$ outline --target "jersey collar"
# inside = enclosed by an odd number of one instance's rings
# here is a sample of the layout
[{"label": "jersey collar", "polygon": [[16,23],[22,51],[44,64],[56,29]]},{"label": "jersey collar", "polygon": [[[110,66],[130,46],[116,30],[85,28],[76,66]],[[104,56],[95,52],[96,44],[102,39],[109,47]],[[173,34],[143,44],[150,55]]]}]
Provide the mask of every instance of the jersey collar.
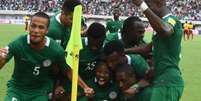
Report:
[{"label": "jersey collar", "polygon": [[60,19],[61,13],[60,13],[56,15],[56,19],[61,25],[61,20]]},{"label": "jersey collar", "polygon": [[86,37],[85,36],[84,41],[85,45],[88,46],[88,38]]},{"label": "jersey collar", "polygon": [[121,33],[117,32],[119,33],[116,35],[118,35],[118,39],[121,40],[122,38]]},{"label": "jersey collar", "polygon": [[166,15],[162,17],[164,19],[169,16],[173,14],[170,13],[166,14]]},{"label": "jersey collar", "polygon": [[[50,41],[49,37],[46,36],[45,39],[46,37],[46,41],[45,46],[49,47],[50,43]],[[27,35],[27,43],[30,44],[30,35]]]},{"label": "jersey collar", "polygon": [[126,55],[128,61],[127,64],[131,65],[131,57],[128,55]]}]

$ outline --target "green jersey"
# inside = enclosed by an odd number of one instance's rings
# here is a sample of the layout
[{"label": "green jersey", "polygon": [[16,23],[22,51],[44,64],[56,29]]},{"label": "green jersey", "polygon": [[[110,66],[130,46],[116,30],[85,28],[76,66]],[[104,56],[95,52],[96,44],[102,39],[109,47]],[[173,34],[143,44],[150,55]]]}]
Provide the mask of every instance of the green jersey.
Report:
[{"label": "green jersey", "polygon": [[182,79],[180,70],[178,65],[180,60],[181,45],[182,33],[183,33],[182,29],[182,25],[180,21],[174,16],[173,16],[170,14],[169,14],[164,17],[163,16],[163,21],[170,24],[173,28],[174,29],[174,33],[170,36],[168,38],[166,37],[162,37],[157,34],[154,35],[152,40],[153,42],[153,56],[155,71],[154,82],[152,82],[156,85],[165,86],[163,85],[170,86],[183,86],[183,79]]},{"label": "green jersey", "polygon": [[57,44],[56,42],[51,39],[47,37],[46,38],[46,42],[45,47],[41,50],[37,51],[32,49],[29,44],[30,44],[30,36],[28,35],[23,35],[15,40],[8,45],[9,54],[8,52],[7,61],[9,61],[13,56],[15,64],[14,67],[14,71],[11,79],[8,83],[8,87],[13,87],[22,90],[31,90],[46,91],[51,89],[53,88],[48,88],[47,84],[51,84],[52,83],[50,78],[49,75],[51,72],[52,68],[51,68],[53,64],[58,64],[60,68],[66,69],[67,65],[65,61],[64,51],[62,47]]},{"label": "green jersey", "polygon": [[117,32],[113,32],[115,33],[111,33],[107,34],[107,35],[104,41],[104,44],[106,44],[111,41],[116,40],[122,40],[121,33]]},{"label": "green jersey", "polygon": [[[107,35],[104,41],[104,44],[106,44],[111,41],[116,40],[122,40],[122,36],[121,33],[115,32],[113,33],[111,33],[107,34]],[[139,44],[135,46],[143,45],[147,44],[146,43],[144,40],[140,40]],[[130,45],[126,47],[124,48],[127,48],[136,47],[134,46]]]},{"label": "green jersey", "polygon": [[59,13],[57,14],[51,18],[50,23],[50,24],[47,36],[51,37],[53,39],[58,43],[65,49],[66,49],[66,46],[70,37],[70,31],[71,29],[66,27],[62,24],[61,23],[60,19],[59,18],[61,14]]},{"label": "green jersey", "polygon": [[117,20],[118,21],[110,20],[106,23],[106,29],[109,30],[110,33],[118,32],[122,29],[123,23],[123,21]]},{"label": "green jersey", "polygon": [[143,57],[139,55],[135,54],[128,54],[130,55],[126,55],[128,61],[128,65],[129,63],[132,67],[136,67],[134,69],[134,71],[137,77],[137,79],[143,78],[148,70],[149,68],[148,64],[147,63]]},{"label": "green jersey", "polygon": [[[90,87],[94,89],[95,92],[93,98],[94,101],[120,101],[119,98],[120,89],[118,87],[114,82],[109,82],[107,86],[106,87],[102,87],[97,84],[97,79],[95,78],[88,80],[87,83]],[[86,99],[84,100],[84,98],[80,98],[83,99],[83,100],[78,100],[81,101],[87,101]]]},{"label": "green jersey", "polygon": [[82,39],[83,47],[83,48],[84,49],[80,50],[79,65],[79,74],[82,78],[83,80],[87,80],[92,77],[94,77],[95,71],[94,72],[95,68],[95,66],[96,60],[95,62],[96,58],[100,55],[102,49],[99,50],[95,52],[93,52],[89,49],[88,44],[88,40],[86,37]]},{"label": "green jersey", "polygon": [[129,97],[125,97],[124,94],[120,93],[122,94],[120,96],[122,97],[120,97],[121,101],[149,101],[150,97],[151,97],[152,89],[152,88],[148,86],[149,87],[146,87],[144,88],[134,95]]}]

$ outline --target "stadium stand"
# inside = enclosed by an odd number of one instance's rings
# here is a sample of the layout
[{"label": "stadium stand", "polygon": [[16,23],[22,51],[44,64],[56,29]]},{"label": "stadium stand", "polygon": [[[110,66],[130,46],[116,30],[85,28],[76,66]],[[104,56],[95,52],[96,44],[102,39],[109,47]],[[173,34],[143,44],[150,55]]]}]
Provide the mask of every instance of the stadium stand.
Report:
[{"label": "stadium stand", "polygon": [[[121,16],[125,16],[136,15],[142,17],[143,17],[143,15],[134,5],[132,5],[131,0],[86,0],[81,0],[84,6],[84,14],[91,15],[104,15],[108,16],[112,15],[111,9],[112,10],[114,7],[118,6],[122,12]],[[56,12],[61,5],[63,0],[0,0],[0,10],[20,10],[37,11]],[[185,20],[201,20],[201,0],[167,0],[168,7],[171,9],[172,13],[176,14],[180,19]]]}]

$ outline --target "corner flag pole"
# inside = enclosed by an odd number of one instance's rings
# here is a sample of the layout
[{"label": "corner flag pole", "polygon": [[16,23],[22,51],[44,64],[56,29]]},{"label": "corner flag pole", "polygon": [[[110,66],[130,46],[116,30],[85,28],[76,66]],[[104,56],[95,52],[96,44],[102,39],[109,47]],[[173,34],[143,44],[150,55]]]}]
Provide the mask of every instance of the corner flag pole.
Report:
[{"label": "corner flag pole", "polygon": [[78,73],[79,57],[79,52],[81,48],[82,50],[81,34],[80,35],[81,31],[81,19],[82,11],[82,7],[83,6],[79,5],[75,7],[73,15],[73,22],[72,29],[69,42],[68,43],[66,50],[67,52],[67,56],[66,61],[68,65],[72,68],[73,75],[72,84],[71,101],[77,101],[77,94],[78,78]]}]

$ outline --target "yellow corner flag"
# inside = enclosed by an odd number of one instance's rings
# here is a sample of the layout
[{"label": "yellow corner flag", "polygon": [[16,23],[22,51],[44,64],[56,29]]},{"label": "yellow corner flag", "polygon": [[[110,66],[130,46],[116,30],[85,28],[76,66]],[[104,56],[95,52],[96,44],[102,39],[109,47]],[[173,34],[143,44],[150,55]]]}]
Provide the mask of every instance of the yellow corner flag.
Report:
[{"label": "yellow corner flag", "polygon": [[72,68],[73,73],[72,86],[71,101],[77,101],[77,93],[78,77],[78,72],[79,56],[79,52],[81,48],[82,50],[81,34],[80,35],[81,31],[81,19],[82,11],[82,7],[83,6],[80,5],[76,6],[74,10],[73,17],[72,30],[70,35],[70,39],[67,46],[66,50],[67,52],[67,56],[66,61],[68,65]]}]

